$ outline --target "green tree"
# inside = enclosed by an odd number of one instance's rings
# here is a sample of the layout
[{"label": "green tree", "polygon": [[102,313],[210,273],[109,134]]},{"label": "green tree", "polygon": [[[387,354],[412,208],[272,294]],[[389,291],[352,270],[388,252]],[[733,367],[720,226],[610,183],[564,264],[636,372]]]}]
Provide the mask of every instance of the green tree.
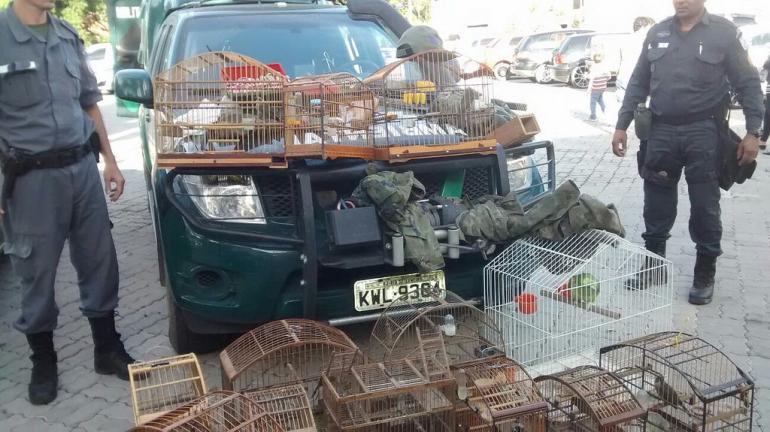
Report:
[{"label": "green tree", "polygon": [[431,0],[388,0],[395,7],[413,24],[426,24],[430,22],[431,14]]},{"label": "green tree", "polygon": [[[106,11],[106,2],[102,0],[59,0],[57,4],[54,14],[68,22],[77,29],[81,37],[88,44],[103,42],[107,42],[109,35],[108,23]],[[0,8],[4,8],[10,4],[12,0],[0,0]]]}]

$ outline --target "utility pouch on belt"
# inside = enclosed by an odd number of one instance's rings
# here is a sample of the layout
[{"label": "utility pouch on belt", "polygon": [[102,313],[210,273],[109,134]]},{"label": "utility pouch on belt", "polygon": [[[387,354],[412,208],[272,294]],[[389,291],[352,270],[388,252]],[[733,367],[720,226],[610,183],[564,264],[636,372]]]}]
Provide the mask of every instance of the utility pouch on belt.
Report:
[{"label": "utility pouch on belt", "polygon": [[634,119],[636,136],[637,136],[639,140],[644,141],[648,140],[650,135],[652,123],[652,113],[645,103],[639,103],[634,112]]},{"label": "utility pouch on belt", "polygon": [[101,144],[99,135],[97,132],[93,132],[89,139],[89,143],[93,151],[97,165],[100,161],[100,156]]}]

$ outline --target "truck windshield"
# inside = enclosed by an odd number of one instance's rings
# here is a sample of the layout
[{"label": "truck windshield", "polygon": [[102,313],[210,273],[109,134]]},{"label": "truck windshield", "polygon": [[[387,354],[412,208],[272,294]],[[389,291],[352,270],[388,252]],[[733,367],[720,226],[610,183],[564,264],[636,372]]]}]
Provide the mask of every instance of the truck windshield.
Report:
[{"label": "truck windshield", "polygon": [[287,13],[268,14],[219,17],[211,16],[196,17],[186,21],[181,31],[182,38],[172,59],[172,64],[186,58],[210,51],[231,51],[251,57],[267,64],[279,63],[291,78],[335,72],[348,72],[360,78],[364,78],[395,59],[396,37],[374,22],[352,20],[347,14]]}]

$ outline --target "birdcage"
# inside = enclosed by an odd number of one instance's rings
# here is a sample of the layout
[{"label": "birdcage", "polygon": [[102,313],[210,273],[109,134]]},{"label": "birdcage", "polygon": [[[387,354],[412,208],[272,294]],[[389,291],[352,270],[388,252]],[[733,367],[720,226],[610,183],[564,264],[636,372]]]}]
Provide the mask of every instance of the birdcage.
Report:
[{"label": "birdcage", "polygon": [[754,383],[751,378],[718,349],[702,339],[680,332],[663,332],[641,337],[605,347],[600,350],[600,364],[621,377],[640,397],[649,396],[651,400],[649,406],[648,430],[717,431],[751,431],[753,424]]},{"label": "birdcage", "polygon": [[247,397],[237,393],[222,391],[216,391],[205,395],[198,399],[130,430],[136,432],[280,432],[284,431],[280,424],[263,410],[258,404]]},{"label": "birdcage", "polygon": [[300,78],[293,81],[286,87],[286,154],[291,157],[317,157],[328,159],[347,157],[369,159],[374,158],[374,148],[370,133],[375,109],[375,99],[373,93],[357,78],[345,72]]},{"label": "birdcage", "polygon": [[403,358],[415,358],[419,351],[427,346],[437,346],[436,338],[441,337],[448,363],[453,366],[502,353],[504,349],[502,334],[495,323],[483,312],[450,291],[432,293],[427,303],[413,304],[405,297],[401,297],[384,310],[375,324],[370,339],[369,345],[372,357],[387,361]]},{"label": "birdcage", "polygon": [[344,354],[340,361],[334,361],[321,376],[322,399],[325,410],[328,431],[384,432],[453,431],[454,417],[452,402],[446,396],[455,385],[447,365],[443,365],[445,373],[439,376],[427,374],[422,363],[408,359],[384,363],[368,363],[361,361],[361,357]]},{"label": "birdcage", "polygon": [[518,240],[495,258],[484,269],[484,297],[486,313],[500,326],[509,356],[530,367],[536,366],[535,374],[548,372],[582,364],[597,364],[598,347],[669,328],[672,322],[673,272],[670,262],[613,234],[591,229],[558,242],[531,237]]},{"label": "birdcage", "polygon": [[509,431],[545,432],[548,406],[522,365],[502,355],[465,364],[462,368],[453,368],[457,382],[457,396],[460,401],[456,413],[457,429],[482,432]]},{"label": "birdcage", "polygon": [[301,383],[292,385],[282,386],[258,390],[246,390],[241,393],[256,402],[264,411],[275,419],[286,432],[313,432],[317,430],[312,410],[305,387]]},{"label": "birdcage", "polygon": [[178,356],[146,362],[139,362],[128,365],[129,378],[134,416],[136,424],[144,423],[160,415],[192,401],[202,396],[208,391],[199,362],[194,353]]},{"label": "birdcage", "polygon": [[154,82],[154,100],[156,140],[159,166],[284,166],[284,89],[287,81],[283,74],[268,66],[248,57],[230,52],[209,52],[186,59],[157,75]]},{"label": "birdcage", "polygon": [[335,353],[352,353],[358,351],[357,347],[342,331],[311,320],[291,319],[271,322],[261,326],[241,336],[220,353],[220,358],[222,373],[222,387],[227,390],[256,390],[268,387],[299,383],[303,384],[311,395],[315,393],[321,370],[325,368]]},{"label": "birdcage", "polygon": [[364,80],[378,98],[378,112],[373,129],[375,152],[378,159],[393,161],[401,161],[423,157],[435,157],[466,153],[494,153],[496,142],[493,134],[495,127],[495,107],[493,103],[492,91],[494,75],[488,67],[450,51],[433,50],[411,56],[389,64]]},{"label": "birdcage", "polygon": [[576,431],[597,432],[644,431],[646,412],[636,398],[625,386],[622,380],[610,372],[595,366],[582,366],[555,374],[538,376],[535,380],[542,395],[550,406],[548,415],[549,431]]}]

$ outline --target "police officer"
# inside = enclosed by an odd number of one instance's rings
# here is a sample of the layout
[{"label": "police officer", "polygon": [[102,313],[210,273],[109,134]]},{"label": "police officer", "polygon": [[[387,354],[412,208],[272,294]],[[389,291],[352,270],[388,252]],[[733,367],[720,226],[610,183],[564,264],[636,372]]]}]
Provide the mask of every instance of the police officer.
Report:
[{"label": "police officer", "polygon": [[126,352],[114,325],[114,311],[117,305],[118,265],[94,149],[99,149],[104,159],[104,183],[111,201],[117,201],[123,193],[124,180],[113,155],[97,102],[101,100],[95,77],[86,63],[83,44],[74,29],[48,12],[54,8],[55,0],[15,0],[8,8],[0,12],[0,159],[4,181],[0,215],[6,239],[5,252],[10,255],[14,270],[21,283],[21,314],[13,326],[26,335],[31,350],[32,370],[29,391],[30,403],[46,404],[56,399],[58,378],[52,331],[57,327],[58,310],[54,296],[55,275],[65,240],[69,239],[71,260],[77,272],[82,312],[89,320],[93,336],[95,371],[100,374],[114,374],[123,379],[128,379],[127,365],[134,361]]},{"label": "police officer", "polygon": [[[640,153],[640,171],[644,181],[644,217],[646,230],[643,235],[647,249],[665,257],[666,241],[676,218],[677,200],[677,186],[683,167],[691,204],[690,234],[697,247],[697,256],[689,302],[698,305],[710,303],[713,295],[717,257],[722,253],[721,246],[722,229],[720,215],[720,196],[717,165],[722,157],[736,157],[741,165],[750,164],[757,157],[763,112],[760,82],[757,70],[751,65],[740,33],[734,24],[722,18],[709,14],[704,7],[705,0],[672,0],[677,14],[650,28],[642,52],[628,85],[612,142],[613,152],[620,157],[625,156],[627,149],[627,130],[633,118],[635,107],[649,98],[653,120],[645,151]],[[745,114],[747,134],[739,145],[737,155],[720,155],[720,142],[717,118],[724,113],[724,103],[730,84],[737,91]]]}]

